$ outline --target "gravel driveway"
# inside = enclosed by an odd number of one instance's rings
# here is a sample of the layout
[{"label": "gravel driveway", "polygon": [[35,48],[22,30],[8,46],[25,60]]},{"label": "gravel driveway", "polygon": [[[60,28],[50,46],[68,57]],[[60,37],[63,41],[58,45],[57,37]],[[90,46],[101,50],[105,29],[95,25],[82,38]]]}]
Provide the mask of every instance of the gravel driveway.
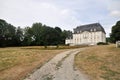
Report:
[{"label": "gravel driveway", "polygon": [[37,70],[28,77],[25,79],[23,80],[90,80],[86,77],[87,76],[81,73],[76,69],[74,67],[74,58],[75,54],[76,54],[82,50],[84,49],[73,49],[68,51],[67,51],[57,55],[52,59],[44,65],[39,69]]}]

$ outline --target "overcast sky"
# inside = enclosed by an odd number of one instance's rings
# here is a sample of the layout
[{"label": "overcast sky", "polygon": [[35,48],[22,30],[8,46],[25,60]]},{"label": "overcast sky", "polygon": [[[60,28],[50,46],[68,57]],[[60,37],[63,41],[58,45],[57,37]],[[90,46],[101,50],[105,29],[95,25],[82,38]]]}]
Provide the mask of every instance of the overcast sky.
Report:
[{"label": "overcast sky", "polygon": [[40,22],[49,26],[53,27],[58,26],[62,29],[71,30],[77,26],[87,24],[99,22],[105,29],[107,36],[108,36],[111,30],[112,25],[114,25],[119,19],[120,21],[120,0],[0,0],[0,18],[5,20],[15,26],[19,26],[23,27],[30,26],[35,22]]}]

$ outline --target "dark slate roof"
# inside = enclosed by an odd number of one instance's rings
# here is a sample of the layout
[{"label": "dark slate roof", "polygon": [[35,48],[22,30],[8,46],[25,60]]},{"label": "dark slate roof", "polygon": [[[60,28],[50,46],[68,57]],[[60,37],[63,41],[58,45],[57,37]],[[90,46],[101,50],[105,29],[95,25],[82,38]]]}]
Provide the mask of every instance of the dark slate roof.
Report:
[{"label": "dark slate roof", "polygon": [[[83,25],[77,27],[77,28],[74,29],[74,33],[76,33],[74,34],[82,32],[87,31],[92,32],[93,30],[93,32],[97,31],[101,31],[105,33],[105,32],[104,28],[99,24],[101,23],[95,23],[91,24]],[[91,31],[91,30],[92,30],[92,31]]]}]

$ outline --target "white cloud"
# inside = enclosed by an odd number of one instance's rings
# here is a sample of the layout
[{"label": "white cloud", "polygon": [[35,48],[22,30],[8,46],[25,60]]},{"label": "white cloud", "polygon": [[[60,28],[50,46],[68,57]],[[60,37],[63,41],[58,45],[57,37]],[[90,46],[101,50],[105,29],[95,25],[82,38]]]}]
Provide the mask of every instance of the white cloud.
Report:
[{"label": "white cloud", "polygon": [[22,2],[23,1],[14,0],[10,0],[6,1],[6,0],[2,2],[6,3],[2,6],[2,13],[0,13],[0,17],[4,19],[12,24],[16,26],[20,26],[23,27],[28,25],[28,27],[29,25],[30,27],[33,22],[40,22],[47,25],[54,27],[55,26],[59,26],[64,29],[72,29],[71,25],[72,26],[75,27],[77,23],[78,25],[78,20],[76,18],[73,13],[75,12],[73,11],[68,10],[70,9],[65,8],[61,8],[55,4],[41,1],[35,2],[37,1],[29,0],[25,0]]},{"label": "white cloud", "polygon": [[28,26],[32,26],[30,25],[34,22],[40,22],[47,25],[54,27],[54,26],[58,26],[62,28],[63,29],[69,29],[71,30],[77,26],[82,24],[96,22],[100,21],[103,26],[103,28],[106,24],[105,29],[109,29],[107,33],[110,31],[111,26],[108,26],[109,24],[114,23],[119,19],[120,12],[120,8],[119,3],[120,5],[120,0],[83,0],[46,0],[0,0],[0,18],[4,19],[8,22],[16,26],[22,26],[20,27]]},{"label": "white cloud", "polygon": [[120,11],[116,10],[112,11],[111,11],[110,15],[114,17],[120,17]]},{"label": "white cloud", "polygon": [[120,0],[108,0],[108,4],[106,5],[108,5],[109,15],[113,17],[117,17],[116,18],[120,17]]},{"label": "white cloud", "polygon": [[108,9],[111,10],[120,10],[120,0],[106,0],[108,1],[107,4],[108,2],[107,6],[108,4]]}]

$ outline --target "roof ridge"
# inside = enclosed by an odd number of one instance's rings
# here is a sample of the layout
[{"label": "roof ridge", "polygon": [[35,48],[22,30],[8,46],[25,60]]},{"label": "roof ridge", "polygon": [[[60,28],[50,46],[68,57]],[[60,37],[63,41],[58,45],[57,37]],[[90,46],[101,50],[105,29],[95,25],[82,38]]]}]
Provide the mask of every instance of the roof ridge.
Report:
[{"label": "roof ridge", "polygon": [[84,24],[77,27],[84,26],[92,25],[97,24],[101,24],[99,23],[93,23],[89,24]]}]

